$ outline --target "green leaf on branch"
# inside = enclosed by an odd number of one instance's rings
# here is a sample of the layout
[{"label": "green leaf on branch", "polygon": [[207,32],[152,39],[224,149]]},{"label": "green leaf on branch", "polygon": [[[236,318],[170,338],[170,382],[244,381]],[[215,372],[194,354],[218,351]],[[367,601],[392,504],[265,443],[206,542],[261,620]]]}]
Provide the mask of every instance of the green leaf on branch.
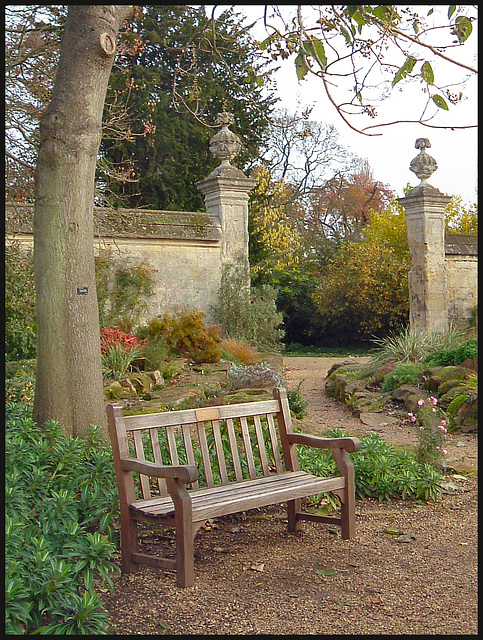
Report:
[{"label": "green leaf on branch", "polygon": [[410,74],[413,69],[416,62],[416,59],[412,57],[408,57],[402,66],[397,72],[392,82],[392,87],[396,86],[395,85],[409,74]]},{"label": "green leaf on branch", "polygon": [[446,102],[442,96],[438,95],[434,95],[432,98],[433,101],[439,109],[449,110],[448,106]]},{"label": "green leaf on branch", "polygon": [[351,42],[351,37],[349,33],[345,27],[341,27],[340,30],[341,34],[345,37],[346,43],[349,45]]},{"label": "green leaf on branch", "polygon": [[422,66],[421,71],[421,75],[425,82],[429,84],[433,84],[434,82],[434,73],[430,64],[427,60]]},{"label": "green leaf on branch", "polygon": [[327,59],[324,46],[320,40],[316,38],[312,38],[303,42],[303,48],[306,54],[307,55],[312,57],[323,66],[326,67],[327,65]]},{"label": "green leaf on branch", "polygon": [[275,40],[279,38],[279,34],[273,33],[275,34],[272,34],[259,44],[259,48],[262,50],[266,50],[272,43]]},{"label": "green leaf on branch", "polygon": [[454,13],[456,9],[456,5],[450,5],[448,11],[448,19],[450,19]]},{"label": "green leaf on branch", "polygon": [[472,26],[471,22],[467,17],[463,16],[458,16],[455,21],[456,28],[455,29],[455,34],[457,37],[460,44],[466,41],[470,35],[472,31]]},{"label": "green leaf on branch", "polygon": [[303,79],[309,70],[309,67],[306,61],[304,54],[302,50],[300,50],[297,56],[295,61],[296,71],[297,77],[299,81]]}]

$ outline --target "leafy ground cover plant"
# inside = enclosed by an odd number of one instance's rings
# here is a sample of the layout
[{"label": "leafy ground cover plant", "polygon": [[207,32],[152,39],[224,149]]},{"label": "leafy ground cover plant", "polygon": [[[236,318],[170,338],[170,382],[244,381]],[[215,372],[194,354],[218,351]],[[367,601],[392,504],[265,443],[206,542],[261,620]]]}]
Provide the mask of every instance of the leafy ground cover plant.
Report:
[{"label": "leafy ground cover plant", "polygon": [[112,587],[111,574],[118,569],[113,562],[116,549],[112,520],[119,508],[110,448],[93,426],[87,439],[67,439],[58,423],[48,422],[40,430],[32,420],[30,408],[24,403],[6,404],[5,461],[5,533],[6,635],[34,634],[93,635],[107,633],[107,615],[95,590],[95,584]]},{"label": "leafy ground cover plant", "polygon": [[[349,454],[354,465],[355,473],[356,494],[361,498],[368,497],[376,497],[381,501],[399,498],[405,499],[438,500],[441,494],[441,487],[442,477],[430,464],[421,464],[409,451],[398,451],[378,434],[373,434],[361,439],[361,449],[357,452]],[[335,475],[337,469],[329,451],[300,446],[298,450],[301,468],[312,473],[323,475]],[[326,437],[348,437],[342,429],[332,429],[327,432]]]},{"label": "leafy ground cover plant", "polygon": [[425,359],[425,363],[432,366],[457,366],[463,363],[465,360],[477,358],[478,354],[478,339],[476,338],[468,341],[452,349],[444,349],[438,350],[431,354]]},{"label": "leafy ground cover plant", "polygon": [[390,392],[404,384],[416,384],[423,370],[423,365],[418,363],[405,362],[397,365],[385,376],[382,387],[382,391],[386,392]]}]

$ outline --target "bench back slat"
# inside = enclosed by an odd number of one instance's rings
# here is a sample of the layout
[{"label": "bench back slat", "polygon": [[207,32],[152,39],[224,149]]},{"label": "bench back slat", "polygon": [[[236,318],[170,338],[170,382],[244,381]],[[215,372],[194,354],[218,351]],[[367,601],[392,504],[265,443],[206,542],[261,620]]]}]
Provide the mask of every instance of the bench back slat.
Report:
[{"label": "bench back slat", "polygon": [[277,434],[276,425],[275,427],[274,419],[272,414],[267,414],[267,420],[270,438],[273,455],[277,474],[283,472],[283,466],[278,445]]},{"label": "bench back slat", "polygon": [[214,483],[209,452],[204,423],[202,422],[197,424],[197,429],[202,459],[206,482],[208,487],[213,487]]},{"label": "bench back slat", "polygon": [[243,442],[248,468],[250,479],[256,479],[256,473],[251,442],[250,437],[248,426],[247,418],[244,416],[240,418],[241,430]]},{"label": "bench back slat", "polygon": [[[150,429],[149,432],[153,454],[154,462],[160,465],[164,464],[163,462],[157,429]],[[158,478],[158,487],[160,496],[164,497],[168,496],[168,493],[165,478]]]},{"label": "bench back slat", "polygon": [[226,423],[229,442],[232,459],[236,481],[240,482],[243,478],[239,456],[238,449],[234,427],[233,420],[232,418],[227,418]]},{"label": "bench back slat", "polygon": [[175,431],[176,427],[172,426],[166,427],[166,434],[169,452],[170,457],[172,465],[179,465],[179,459],[178,454],[175,437]]},{"label": "bench back slat", "polygon": [[262,470],[264,476],[268,476],[270,474],[269,465],[266,452],[265,445],[264,436],[263,436],[261,420],[259,414],[254,417],[254,423],[256,436],[260,458]]},{"label": "bench back slat", "polygon": [[[183,424],[181,427],[182,431],[184,446],[186,452],[187,460],[188,464],[196,466],[190,429],[191,425]],[[199,481],[192,482],[192,489],[199,489]]]},{"label": "bench back slat", "polygon": [[[138,432],[134,432],[134,442],[135,446],[136,456],[139,460],[146,460],[143,443],[142,433]],[[151,497],[150,485],[148,476],[140,474],[140,478],[143,495],[146,499]]]},{"label": "bench back slat", "polygon": [[215,447],[217,458],[221,482],[223,484],[228,484],[228,476],[226,464],[220,430],[220,422],[217,420],[213,420],[212,424]]}]

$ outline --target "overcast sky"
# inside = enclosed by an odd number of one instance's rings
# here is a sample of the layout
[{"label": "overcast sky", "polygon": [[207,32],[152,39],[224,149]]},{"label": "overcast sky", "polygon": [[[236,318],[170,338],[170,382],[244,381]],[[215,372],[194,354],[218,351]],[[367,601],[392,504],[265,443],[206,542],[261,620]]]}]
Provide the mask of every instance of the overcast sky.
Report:
[{"label": "overcast sky", "polygon": [[[448,195],[460,195],[466,203],[477,200],[477,129],[433,129],[417,124],[399,124],[377,129],[383,135],[370,137],[354,132],[342,120],[326,96],[321,80],[314,76],[298,82],[293,57],[281,62],[281,68],[276,75],[277,83],[278,107],[294,112],[297,108],[312,107],[311,119],[333,124],[340,133],[342,141],[357,155],[367,158],[376,179],[386,184],[399,196],[403,195],[403,189],[408,182],[415,187],[420,181],[409,169],[410,162],[419,153],[414,146],[416,139],[420,137],[428,138],[431,143],[430,155],[437,161],[438,169],[428,182]],[[367,117],[362,121],[353,120],[353,124],[360,127],[376,123],[408,118],[408,112],[420,95],[419,85],[399,83],[389,98],[378,107],[378,120],[372,121]],[[431,123],[458,126],[477,123],[477,77],[466,85],[464,100],[456,106],[450,105],[449,112],[438,110],[438,117]],[[463,56],[466,62],[476,67],[477,41],[476,24],[474,31],[463,47],[448,52],[453,55]],[[264,5],[235,5],[235,9],[248,16],[249,22],[263,16]],[[261,40],[268,35],[261,24],[255,28],[255,37]],[[438,64],[434,66],[435,76],[437,72],[451,73],[449,66],[437,68]],[[294,11],[295,5],[280,5],[284,11]],[[427,8],[418,5],[413,7],[425,16]],[[447,7],[433,5],[435,9],[447,11]]]}]

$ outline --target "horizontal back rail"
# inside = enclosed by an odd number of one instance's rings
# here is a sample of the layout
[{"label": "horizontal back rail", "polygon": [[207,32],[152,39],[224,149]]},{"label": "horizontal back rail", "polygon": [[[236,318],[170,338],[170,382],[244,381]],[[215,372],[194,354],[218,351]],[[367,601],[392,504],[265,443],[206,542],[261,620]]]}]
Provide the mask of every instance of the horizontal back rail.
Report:
[{"label": "horizontal back rail", "polygon": [[234,405],[226,405],[208,408],[173,411],[162,413],[137,415],[124,417],[126,431],[131,431],[151,428],[155,426],[159,427],[175,425],[180,426],[184,424],[193,424],[214,419],[225,419],[237,417],[246,417],[271,413],[276,413],[281,409],[278,400],[268,400],[266,401],[245,403]]}]

